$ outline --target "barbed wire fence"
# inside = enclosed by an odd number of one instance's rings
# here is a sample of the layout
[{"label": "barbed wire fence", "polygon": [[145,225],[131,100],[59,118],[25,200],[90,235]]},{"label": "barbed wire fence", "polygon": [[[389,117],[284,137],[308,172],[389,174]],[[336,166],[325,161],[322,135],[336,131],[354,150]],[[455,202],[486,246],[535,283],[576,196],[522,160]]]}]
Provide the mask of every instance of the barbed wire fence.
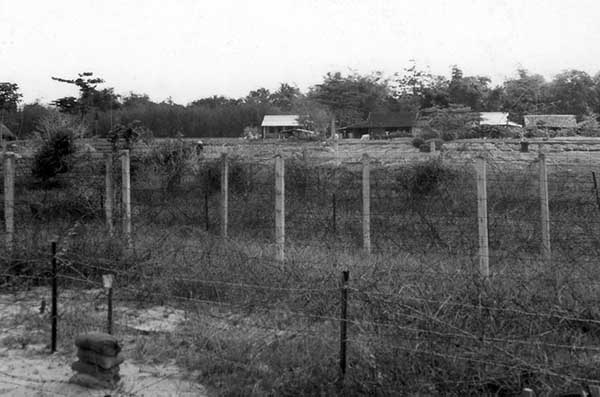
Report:
[{"label": "barbed wire fence", "polygon": [[[83,155],[71,172],[60,177],[53,186],[38,186],[29,174],[30,160],[4,157],[2,285],[14,288],[14,302],[36,303],[34,309],[49,313],[50,289],[53,278],[58,281],[58,350],[68,351],[76,332],[111,329],[116,335],[155,335],[152,342],[135,342],[131,347],[132,354],[173,356],[192,368],[210,360],[213,373],[228,370],[276,380],[265,386],[274,389],[294,386],[310,393],[311,382],[336,391],[344,385],[360,392],[390,394],[400,390],[408,394],[515,393],[527,387],[543,392],[597,386],[600,320],[596,260],[600,246],[600,203],[596,171],[600,158],[595,152],[553,152],[541,150],[535,153],[499,153],[491,150],[457,154],[433,153],[416,160],[390,156],[346,159],[302,156],[249,161],[233,154],[211,159],[199,155],[180,158],[173,152],[149,161],[147,155],[127,152]],[[50,341],[52,314],[35,318],[36,339]],[[107,291],[101,279],[106,273],[114,276],[111,320],[107,319]],[[22,292],[25,285],[45,291],[45,300],[37,303]],[[57,241],[57,272],[52,271],[51,241]],[[140,307],[152,308],[156,318],[140,316]],[[167,347],[156,353],[156,338],[161,338]],[[349,270],[349,281],[341,281],[345,270]]]}]

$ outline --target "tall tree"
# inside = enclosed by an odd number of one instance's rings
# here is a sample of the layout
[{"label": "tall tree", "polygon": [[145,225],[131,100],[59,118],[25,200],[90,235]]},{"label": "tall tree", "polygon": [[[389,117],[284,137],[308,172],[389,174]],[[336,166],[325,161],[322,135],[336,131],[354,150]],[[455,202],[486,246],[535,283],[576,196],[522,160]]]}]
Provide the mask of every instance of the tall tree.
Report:
[{"label": "tall tree", "polygon": [[449,98],[452,103],[464,105],[471,107],[475,111],[481,111],[485,110],[486,99],[490,93],[489,83],[491,82],[490,78],[483,76],[463,76],[462,70],[456,66],[453,66],[451,79],[449,85]]},{"label": "tall tree", "polygon": [[294,102],[301,94],[299,89],[286,83],[281,83],[281,84],[278,90],[274,92],[269,96],[269,100],[272,105],[278,108],[283,112],[290,112],[292,108]]},{"label": "tall tree", "polygon": [[252,91],[244,98],[245,102],[255,104],[270,104],[270,100],[271,94],[269,90],[265,88],[261,88]]},{"label": "tall tree", "polygon": [[19,92],[19,88],[18,84],[7,82],[0,82],[0,112],[16,112],[18,104],[22,98],[22,94]]},{"label": "tall tree", "polygon": [[362,75],[355,73],[344,76],[337,71],[336,73],[328,73],[321,84],[318,84],[310,89],[308,96],[312,99],[325,106],[333,113],[342,126],[351,124],[365,119],[370,112],[386,108],[391,94],[388,80],[383,78],[382,74],[378,72],[367,75]]},{"label": "tall tree", "polygon": [[549,85],[549,92],[552,100],[550,107],[555,113],[575,114],[580,120],[584,116],[590,114],[598,105],[598,99],[592,78],[586,72],[577,70],[567,70],[555,76]]},{"label": "tall tree", "polygon": [[104,83],[103,79],[93,76],[93,72],[79,73],[77,78],[73,79],[68,79],[52,77],[53,80],[77,86],[79,93],[79,97],[70,96],[57,99],[52,103],[62,112],[73,114],[79,114],[82,119],[92,110],[103,111],[114,109],[120,106],[118,99],[112,88],[107,88],[100,90],[97,89],[98,84]]},{"label": "tall tree", "polygon": [[524,114],[534,113],[543,113],[546,111],[548,99],[548,87],[544,77],[538,74],[531,74],[525,69],[518,69],[516,78],[506,80],[503,85],[503,90],[502,109],[510,114],[511,119],[522,124]]},{"label": "tall tree", "polygon": [[449,82],[445,77],[434,75],[427,71],[420,70],[413,61],[410,66],[404,69],[403,73],[396,78],[393,83],[393,95],[395,100],[399,107],[410,110],[414,110],[435,107],[447,107],[450,103],[448,90]]}]

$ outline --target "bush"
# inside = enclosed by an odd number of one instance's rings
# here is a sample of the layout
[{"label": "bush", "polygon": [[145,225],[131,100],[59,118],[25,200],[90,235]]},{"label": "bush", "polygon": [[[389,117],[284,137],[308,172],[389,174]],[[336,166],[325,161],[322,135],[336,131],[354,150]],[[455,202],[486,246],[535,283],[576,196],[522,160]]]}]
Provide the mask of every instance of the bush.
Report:
[{"label": "bush", "polygon": [[426,127],[424,127],[419,136],[424,140],[426,141],[428,140],[440,138],[440,133],[436,130],[432,128]]},{"label": "bush", "polygon": [[442,149],[444,142],[442,139],[432,139],[425,142],[419,146],[420,153],[421,152],[429,153],[431,150],[431,142],[435,142],[435,150],[438,151]]},{"label": "bush", "polygon": [[412,141],[412,145],[416,148],[420,149],[421,147],[425,142],[425,141],[423,138],[419,137],[415,137]]},{"label": "bush", "polygon": [[452,131],[445,131],[441,133],[441,139],[446,142],[455,140],[457,137],[457,136],[456,132]]},{"label": "bush", "polygon": [[54,179],[60,174],[65,173],[71,170],[73,166],[73,155],[75,151],[74,136],[72,131],[68,129],[59,129],[48,137],[43,143],[39,151],[35,154],[32,169],[32,175],[44,184],[48,184],[55,185],[56,181]]},{"label": "bush", "polygon": [[417,196],[421,196],[430,194],[436,190],[443,183],[447,183],[455,179],[457,175],[454,171],[444,166],[440,160],[434,160],[415,165],[412,169],[408,183],[408,188],[411,193]]},{"label": "bush", "polygon": [[161,187],[168,191],[172,191],[179,187],[185,175],[194,175],[198,173],[199,165],[198,156],[194,150],[182,140],[169,140],[155,145],[147,155],[141,159],[141,163],[146,166],[155,176],[159,176]]},{"label": "bush", "polygon": [[136,142],[141,139],[143,141],[147,144],[151,144],[153,140],[153,136],[152,131],[143,126],[141,122],[137,120],[135,120],[125,125],[117,124],[107,133],[106,138],[111,144],[114,152],[120,149],[126,149],[131,150]]}]

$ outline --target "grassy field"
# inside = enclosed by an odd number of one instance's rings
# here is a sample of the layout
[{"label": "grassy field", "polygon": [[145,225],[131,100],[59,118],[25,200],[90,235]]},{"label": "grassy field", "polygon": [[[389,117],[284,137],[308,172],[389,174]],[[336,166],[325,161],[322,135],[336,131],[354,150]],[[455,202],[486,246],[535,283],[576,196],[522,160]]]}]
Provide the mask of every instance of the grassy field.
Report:
[{"label": "grassy field", "polygon": [[[62,178],[61,188],[46,190],[34,187],[25,172],[17,179],[17,249],[1,258],[7,286],[22,289],[26,280],[35,285],[46,274],[49,240],[58,239],[64,288],[97,288],[102,272],[114,272],[118,305],[168,305],[186,312],[175,331],[139,335],[134,351],[136,359],[158,362],[175,361],[220,395],[514,395],[527,386],[542,394],[586,388],[598,378],[599,327],[597,258],[600,250],[600,210],[594,171],[600,156],[581,143],[548,145],[552,262],[541,260],[541,228],[537,152],[519,153],[517,145],[494,142],[451,143],[439,154],[419,153],[406,142],[341,142],[336,158],[333,144],[247,143],[208,142],[202,155],[166,156],[178,147],[135,155],[132,162],[133,244],[130,249],[119,231],[111,237],[103,223],[103,164],[96,154],[81,158],[78,168]],[[473,160],[479,155],[488,159],[488,205],[491,279],[487,283],[479,277],[477,199]],[[279,151],[286,157],[286,261],[274,261],[274,209],[273,156]],[[371,156],[371,230],[373,250],[370,256],[362,250],[360,156],[366,152]],[[348,367],[344,382],[339,382],[338,366],[341,270],[349,270]],[[220,173],[217,158],[226,151],[230,160],[229,239],[218,238]],[[89,320],[65,321],[64,345],[85,321],[102,326],[91,314]],[[128,335],[126,327],[117,332]]]}]

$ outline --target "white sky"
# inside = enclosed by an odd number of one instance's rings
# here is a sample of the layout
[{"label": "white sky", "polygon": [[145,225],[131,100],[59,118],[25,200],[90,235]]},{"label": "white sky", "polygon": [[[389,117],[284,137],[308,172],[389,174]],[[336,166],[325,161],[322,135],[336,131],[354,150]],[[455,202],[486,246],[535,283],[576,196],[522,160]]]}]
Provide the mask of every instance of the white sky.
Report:
[{"label": "white sky", "polygon": [[565,69],[582,69],[593,75],[600,70],[600,2],[596,0],[325,0],[160,0],[118,1],[114,0],[40,1],[0,0],[0,80],[19,84],[26,103],[38,99],[45,103],[64,95],[77,95],[73,87],[50,80],[50,76],[75,77],[78,72],[91,71],[106,80],[106,87],[115,87],[117,93],[147,93],[154,100],[159,101],[171,96],[175,102],[184,104],[199,98],[214,95],[239,97],[260,86],[275,90],[281,82],[295,83],[302,90],[321,81],[325,72],[357,70],[362,73],[380,70],[386,73],[400,72],[413,58],[421,68],[429,67],[433,73],[449,75],[451,65],[456,64],[468,75],[477,74],[490,76],[496,84],[513,74],[518,66],[549,77]]}]

